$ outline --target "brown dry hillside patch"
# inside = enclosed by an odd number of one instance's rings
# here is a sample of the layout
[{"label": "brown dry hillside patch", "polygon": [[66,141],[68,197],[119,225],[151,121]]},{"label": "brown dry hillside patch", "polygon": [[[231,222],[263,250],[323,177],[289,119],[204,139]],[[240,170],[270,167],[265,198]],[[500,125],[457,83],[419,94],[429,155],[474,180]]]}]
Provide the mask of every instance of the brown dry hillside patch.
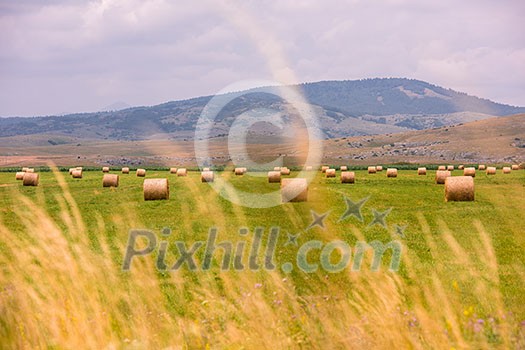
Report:
[{"label": "brown dry hillside patch", "polygon": [[[499,162],[514,160],[518,161],[525,158],[525,149],[517,146],[525,142],[525,114],[494,118],[454,126],[450,126],[434,129],[395,134],[379,135],[342,139],[334,139],[326,142],[325,157],[330,160],[335,160],[341,157],[357,162],[369,163],[372,158],[375,163],[390,162],[408,162],[419,163],[453,161],[457,162],[474,163],[478,161]],[[364,159],[354,158],[363,157]]]}]

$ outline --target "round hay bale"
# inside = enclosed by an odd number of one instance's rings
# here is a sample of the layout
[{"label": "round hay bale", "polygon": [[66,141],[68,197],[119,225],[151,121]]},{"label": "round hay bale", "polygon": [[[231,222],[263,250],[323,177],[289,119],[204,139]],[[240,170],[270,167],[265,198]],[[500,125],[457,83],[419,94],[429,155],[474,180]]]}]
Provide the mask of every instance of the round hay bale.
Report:
[{"label": "round hay bale", "polygon": [[235,175],[244,175],[244,168],[240,168],[239,166],[239,168],[235,168],[234,171]]},{"label": "round hay bale", "polygon": [[290,175],[290,169],[289,169],[286,167],[281,167],[280,171],[281,175]]},{"label": "round hay bale", "polygon": [[478,170],[486,170],[486,165],[480,164],[482,165],[478,165]]},{"label": "round hay bale", "polygon": [[281,181],[281,172],[280,170],[278,171],[269,171],[268,174],[268,182],[271,183],[280,183]]},{"label": "round hay bale", "polygon": [[371,174],[375,174],[376,172],[377,171],[375,166],[369,166],[368,169],[368,173]]},{"label": "round hay bale", "polygon": [[211,171],[203,171],[201,174],[201,182],[206,183],[210,182],[214,182],[214,173]]},{"label": "round hay bale", "polygon": [[23,180],[23,179],[25,172],[16,172],[15,179],[18,180]]},{"label": "round hay bale", "polygon": [[209,167],[206,167],[202,169],[202,173],[203,172],[211,171]]},{"label": "round hay bale", "polygon": [[178,169],[176,168],[170,168],[170,174],[176,174]]},{"label": "round hay bale", "polygon": [[293,178],[291,179],[282,179],[281,184],[281,194],[282,202],[300,202],[307,201],[308,193],[308,184],[306,179],[302,178]]},{"label": "round hay bale", "polygon": [[437,172],[436,170],[436,174],[435,178],[436,184],[444,184],[446,179],[447,178],[451,176],[451,172],[446,170],[438,170]]},{"label": "round hay bale", "polygon": [[275,167],[274,166],[273,171],[280,171],[281,169],[281,167]]},{"label": "round hay bale", "polygon": [[39,174],[26,172],[23,177],[23,186],[38,186],[39,182]]},{"label": "round hay bale", "polygon": [[341,183],[351,183],[351,184],[355,183],[355,172],[348,171],[345,171],[341,172]]},{"label": "round hay bale", "polygon": [[83,175],[83,171],[81,170],[75,169],[74,171],[73,169],[72,175],[71,173],[72,177],[72,178],[79,179],[81,179]]},{"label": "round hay bale", "polygon": [[72,172],[77,169],[73,168],[69,168],[69,175],[72,175]]},{"label": "round hay bale", "polygon": [[80,167],[75,167],[76,170],[81,170],[82,172],[83,168],[84,167],[82,167],[78,166]]},{"label": "round hay bale", "polygon": [[464,169],[464,165],[459,165],[458,168],[459,170],[463,170]]},{"label": "round hay bale", "polygon": [[26,171],[26,173],[34,173],[35,172],[34,168],[27,168]]},{"label": "round hay bale", "polygon": [[476,173],[476,169],[473,167],[468,167],[463,169],[463,176],[470,176],[475,177]]},{"label": "round hay bale", "polygon": [[420,175],[426,175],[427,171],[426,167],[419,167],[418,170],[417,174]]},{"label": "round hay bale", "polygon": [[115,174],[104,174],[102,184],[103,182],[103,187],[118,187],[119,183],[119,176]]},{"label": "round hay bale", "polygon": [[510,174],[511,172],[511,167],[503,167],[502,170],[503,174]]},{"label": "round hay bale", "polygon": [[519,170],[519,165],[518,164],[514,164],[511,166],[511,170]]},{"label": "round hay bale", "polygon": [[108,167],[103,167],[102,170],[103,173],[108,173],[110,170],[110,168]]},{"label": "round hay bale", "polygon": [[441,165],[439,166],[438,167],[438,171],[445,171],[447,170],[446,166],[442,165]]},{"label": "round hay bale", "polygon": [[28,172],[26,171],[30,168],[26,167],[23,167],[21,171],[24,172]]},{"label": "round hay bale", "polygon": [[445,183],[445,201],[474,201],[475,192],[474,189],[474,179],[470,176],[458,176],[454,177],[450,177],[446,178]]},{"label": "round hay bale", "polygon": [[313,167],[311,166],[306,166],[305,169],[305,171],[312,171],[313,169]]},{"label": "round hay bale", "polygon": [[341,166],[340,169],[342,171],[347,171],[348,169],[348,167],[346,166]]},{"label": "round hay bale", "polygon": [[187,175],[187,169],[185,168],[179,168],[177,171],[177,176],[180,177],[186,177]]},{"label": "round hay bale", "polygon": [[123,175],[124,174],[129,174],[130,172],[130,171],[129,167],[123,167],[121,171]]},{"label": "round hay bale", "polygon": [[146,170],[144,169],[137,169],[136,172],[136,176],[139,177],[145,177],[146,175]]},{"label": "round hay bale", "polygon": [[496,175],[496,169],[497,171],[496,167],[489,167],[491,166],[487,167],[486,171],[486,175]]},{"label": "round hay bale", "polygon": [[378,166],[376,166],[376,171],[379,172],[383,171],[383,167],[380,165]]},{"label": "round hay bale", "polygon": [[453,171],[455,169],[454,165],[448,165],[446,170],[451,171]]},{"label": "round hay bale", "polygon": [[398,174],[398,170],[395,168],[387,168],[387,170],[386,174],[388,178],[396,178]]},{"label": "round hay bale", "polygon": [[335,178],[336,176],[336,170],[334,169],[327,169],[325,172],[326,178]]},{"label": "round hay bale", "polygon": [[159,178],[155,178],[153,179],[145,179],[143,185],[144,199],[145,201],[152,200],[165,200],[169,199],[169,183],[167,179]]},{"label": "round hay bale", "polygon": [[322,166],[321,168],[321,172],[324,173],[329,169],[329,166]]}]

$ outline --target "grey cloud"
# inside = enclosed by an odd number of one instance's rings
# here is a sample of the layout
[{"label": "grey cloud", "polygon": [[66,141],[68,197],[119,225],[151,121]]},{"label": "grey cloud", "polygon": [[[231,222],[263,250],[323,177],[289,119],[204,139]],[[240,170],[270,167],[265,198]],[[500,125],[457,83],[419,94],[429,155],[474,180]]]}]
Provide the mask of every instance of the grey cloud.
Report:
[{"label": "grey cloud", "polygon": [[148,105],[175,99],[211,94],[237,80],[291,77],[298,81],[394,76],[417,78],[501,102],[525,105],[525,33],[521,28],[525,8],[522,1],[424,1],[392,0],[379,2],[365,1],[301,1],[205,2],[154,0],[145,1],[133,0],[75,1],[55,0],[42,5],[40,1],[4,2],[0,4],[0,115],[34,115],[95,110],[120,100],[132,105]]}]

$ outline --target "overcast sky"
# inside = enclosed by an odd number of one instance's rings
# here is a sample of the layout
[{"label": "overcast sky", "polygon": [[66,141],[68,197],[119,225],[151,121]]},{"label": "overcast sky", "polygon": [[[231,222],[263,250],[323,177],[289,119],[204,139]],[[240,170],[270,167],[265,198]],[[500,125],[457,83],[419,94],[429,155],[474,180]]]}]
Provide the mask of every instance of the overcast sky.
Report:
[{"label": "overcast sky", "polygon": [[109,0],[86,1],[74,0],[0,0],[0,116],[24,116],[96,111],[116,102],[124,102],[129,105],[152,105],[168,101],[212,94],[237,81],[262,79],[285,82],[358,79],[370,77],[406,77],[418,79],[503,103],[525,106],[525,1],[448,0],[426,1],[419,0],[285,1],[231,1]]}]

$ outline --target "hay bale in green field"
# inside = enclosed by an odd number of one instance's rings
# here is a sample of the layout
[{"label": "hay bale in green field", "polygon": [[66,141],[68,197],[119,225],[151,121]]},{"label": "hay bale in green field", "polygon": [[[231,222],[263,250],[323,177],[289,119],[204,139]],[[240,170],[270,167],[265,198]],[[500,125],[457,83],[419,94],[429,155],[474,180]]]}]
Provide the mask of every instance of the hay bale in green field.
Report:
[{"label": "hay bale in green field", "polygon": [[294,178],[292,179],[282,179],[281,184],[281,196],[282,202],[300,202],[307,201],[308,195],[308,184],[305,178]]},{"label": "hay bale in green field", "polygon": [[340,179],[341,177],[341,183],[349,183],[351,184],[355,183],[355,172],[346,171],[342,171],[341,174]]},{"label": "hay bale in green field", "polygon": [[475,192],[474,189],[474,180],[472,176],[458,176],[454,177],[447,177],[445,181],[445,201],[474,201]]},{"label": "hay bale in green field", "polygon": [[214,182],[214,173],[211,171],[203,171],[201,174],[201,182],[206,183]]},{"label": "hay bale in green field", "polygon": [[451,172],[446,170],[437,170],[436,173],[435,180],[436,184],[444,184],[446,179],[447,178],[451,176]]},{"label": "hay bale in green field", "polygon": [[169,200],[169,183],[167,179],[159,178],[155,178],[153,179],[145,179],[143,185],[143,192],[145,201],[156,200]]},{"label": "hay bale in green field", "polygon": [[280,170],[278,171],[269,171],[267,175],[269,184],[270,183],[280,183],[281,181],[281,172]]},{"label": "hay bale in green field", "polygon": [[115,174],[104,174],[103,179],[103,187],[118,187],[119,183],[119,176]]},{"label": "hay bale in green field", "polygon": [[26,172],[23,177],[23,186],[38,186],[39,182],[39,174]]},{"label": "hay bale in green field", "polygon": [[388,178],[396,178],[398,174],[398,170],[395,168],[388,168],[386,174]]},{"label": "hay bale in green field", "polygon": [[476,175],[476,169],[473,167],[468,167],[463,169],[463,176],[468,176],[475,177]]}]

